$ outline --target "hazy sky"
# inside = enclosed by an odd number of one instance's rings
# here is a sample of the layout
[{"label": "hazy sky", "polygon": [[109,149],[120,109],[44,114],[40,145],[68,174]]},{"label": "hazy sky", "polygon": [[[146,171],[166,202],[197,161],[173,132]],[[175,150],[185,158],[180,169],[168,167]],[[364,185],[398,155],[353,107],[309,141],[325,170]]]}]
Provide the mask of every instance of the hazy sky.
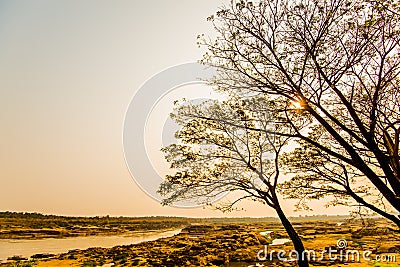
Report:
[{"label": "hazy sky", "polygon": [[[0,110],[1,133],[0,166],[0,210],[21,211],[34,211],[46,213],[72,215],[126,215],[131,216],[154,215],[203,216],[224,216],[219,212],[200,208],[190,209],[163,207],[140,190],[130,176],[124,161],[122,142],[122,128],[125,112],[133,95],[143,82],[158,72],[170,66],[199,59],[202,52],[196,45],[196,36],[200,33],[210,34],[212,30],[205,18],[214,12],[221,3],[215,0],[101,1],[53,1],[4,1],[0,1]],[[247,212],[233,213],[232,216],[271,216],[275,213],[267,207],[245,204]],[[331,213],[343,213],[340,208],[327,211]],[[294,214],[290,205],[285,206],[289,214]],[[316,213],[325,213],[318,207]]]}]

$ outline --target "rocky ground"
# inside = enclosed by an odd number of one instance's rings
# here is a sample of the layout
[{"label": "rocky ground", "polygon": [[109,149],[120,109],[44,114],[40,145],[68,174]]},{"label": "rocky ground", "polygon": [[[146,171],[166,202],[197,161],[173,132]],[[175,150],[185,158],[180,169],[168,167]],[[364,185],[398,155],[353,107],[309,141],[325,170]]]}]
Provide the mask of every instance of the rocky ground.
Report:
[{"label": "rocky ground", "polygon": [[[229,266],[233,267],[250,266],[296,266],[295,262],[278,260],[275,252],[271,260],[263,261],[257,260],[257,253],[268,245],[269,252],[273,250],[283,250],[288,252],[293,249],[290,243],[272,246],[272,240],[287,237],[285,231],[279,223],[241,223],[239,224],[193,224],[183,229],[181,233],[173,237],[127,246],[119,246],[112,248],[92,248],[85,250],[75,250],[68,253],[57,255],[48,259],[37,259],[32,263],[15,261],[3,265],[6,266],[36,266],[42,267],[51,266],[185,266]],[[298,222],[295,226],[304,241],[306,248],[315,250],[317,254],[316,260],[312,262],[312,266],[376,266],[387,267],[400,266],[400,233],[390,228],[386,222],[379,221],[368,227],[364,227],[356,223],[346,223],[338,225],[338,222],[314,221],[312,222]],[[318,259],[322,250],[331,248],[337,250],[337,239],[346,239],[347,250],[359,250],[361,256],[364,251],[371,251],[370,259],[376,259],[376,255],[395,256],[395,262],[364,261],[361,257],[360,262],[350,260],[340,259],[340,253],[336,253],[337,261],[325,257],[321,260]],[[259,233],[269,229],[274,232],[264,236]],[[341,250],[345,256],[346,250]]]}]

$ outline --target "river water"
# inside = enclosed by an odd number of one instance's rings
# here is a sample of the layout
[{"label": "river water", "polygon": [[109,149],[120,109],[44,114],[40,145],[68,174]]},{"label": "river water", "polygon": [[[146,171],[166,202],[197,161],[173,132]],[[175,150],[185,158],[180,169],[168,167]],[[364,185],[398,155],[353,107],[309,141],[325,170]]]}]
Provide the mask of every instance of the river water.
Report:
[{"label": "river water", "polygon": [[23,239],[0,239],[0,262],[1,262],[12,256],[17,255],[28,257],[38,253],[48,253],[57,254],[67,252],[73,249],[86,249],[92,247],[99,247],[108,248],[121,245],[137,244],[137,243],[155,240],[160,238],[169,237],[180,233],[181,229],[175,229],[177,230],[144,232],[134,232],[126,235],[104,236],[66,237],[68,238],[51,238],[31,240]]}]

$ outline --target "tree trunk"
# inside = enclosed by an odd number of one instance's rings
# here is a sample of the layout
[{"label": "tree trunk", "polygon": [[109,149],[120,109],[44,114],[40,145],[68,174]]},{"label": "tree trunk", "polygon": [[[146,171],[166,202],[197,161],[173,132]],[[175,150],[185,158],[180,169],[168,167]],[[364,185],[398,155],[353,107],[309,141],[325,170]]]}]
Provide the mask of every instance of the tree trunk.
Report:
[{"label": "tree trunk", "polygon": [[302,241],[296,231],[293,227],[291,223],[286,216],[281,208],[279,203],[274,203],[275,205],[275,209],[285,229],[293,243],[294,247],[298,254],[298,263],[299,267],[309,267],[309,265],[307,257],[305,257],[305,249]]}]

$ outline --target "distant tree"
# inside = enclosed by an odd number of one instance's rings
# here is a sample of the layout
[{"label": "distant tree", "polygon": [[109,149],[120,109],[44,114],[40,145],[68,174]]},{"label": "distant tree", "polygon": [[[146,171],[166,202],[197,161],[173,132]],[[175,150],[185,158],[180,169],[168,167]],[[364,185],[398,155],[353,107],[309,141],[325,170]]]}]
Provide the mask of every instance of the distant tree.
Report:
[{"label": "distant tree", "polygon": [[[268,1],[233,1],[208,18],[213,24],[218,37],[212,40],[199,36],[199,45],[205,45],[208,50],[202,62],[217,68],[219,74],[209,82],[219,90],[243,96],[262,94],[269,102],[286,100],[286,107],[282,106],[275,120],[275,124],[285,124],[284,130],[277,129],[274,135],[294,138],[297,142],[297,148],[284,156],[286,171],[295,176],[284,188],[289,196],[318,198],[330,194],[338,199],[337,204],[344,203],[340,200],[351,198],[399,225],[400,197],[400,161],[399,152],[400,120],[400,56],[400,10],[398,1],[384,1],[364,0],[360,1],[338,0],[272,0]],[[378,205],[379,198],[388,207],[389,213],[383,205]],[[298,108],[298,113],[287,112],[294,107]],[[394,209],[395,215],[389,212]]]},{"label": "distant tree", "polygon": [[217,207],[224,211],[231,211],[236,203],[244,199],[250,199],[261,202],[273,208],[276,212],[299,254],[299,267],[308,266],[307,258],[301,257],[305,250],[301,239],[284,213],[278,199],[277,190],[280,175],[279,158],[282,149],[288,141],[288,136],[275,136],[267,133],[276,129],[290,132],[286,125],[273,125],[269,119],[276,110],[276,102],[271,112],[268,100],[262,97],[253,97],[242,99],[232,97],[228,100],[223,102],[212,100],[196,105],[189,104],[178,106],[171,117],[182,127],[176,134],[176,138],[181,142],[177,144],[172,144],[162,149],[165,154],[167,161],[171,163],[171,168],[177,171],[172,175],[167,175],[165,181],[161,184],[159,192],[165,196],[164,204],[169,204],[182,200],[195,200],[203,204],[207,204],[225,192],[243,192],[240,196],[228,202],[221,203]]}]

